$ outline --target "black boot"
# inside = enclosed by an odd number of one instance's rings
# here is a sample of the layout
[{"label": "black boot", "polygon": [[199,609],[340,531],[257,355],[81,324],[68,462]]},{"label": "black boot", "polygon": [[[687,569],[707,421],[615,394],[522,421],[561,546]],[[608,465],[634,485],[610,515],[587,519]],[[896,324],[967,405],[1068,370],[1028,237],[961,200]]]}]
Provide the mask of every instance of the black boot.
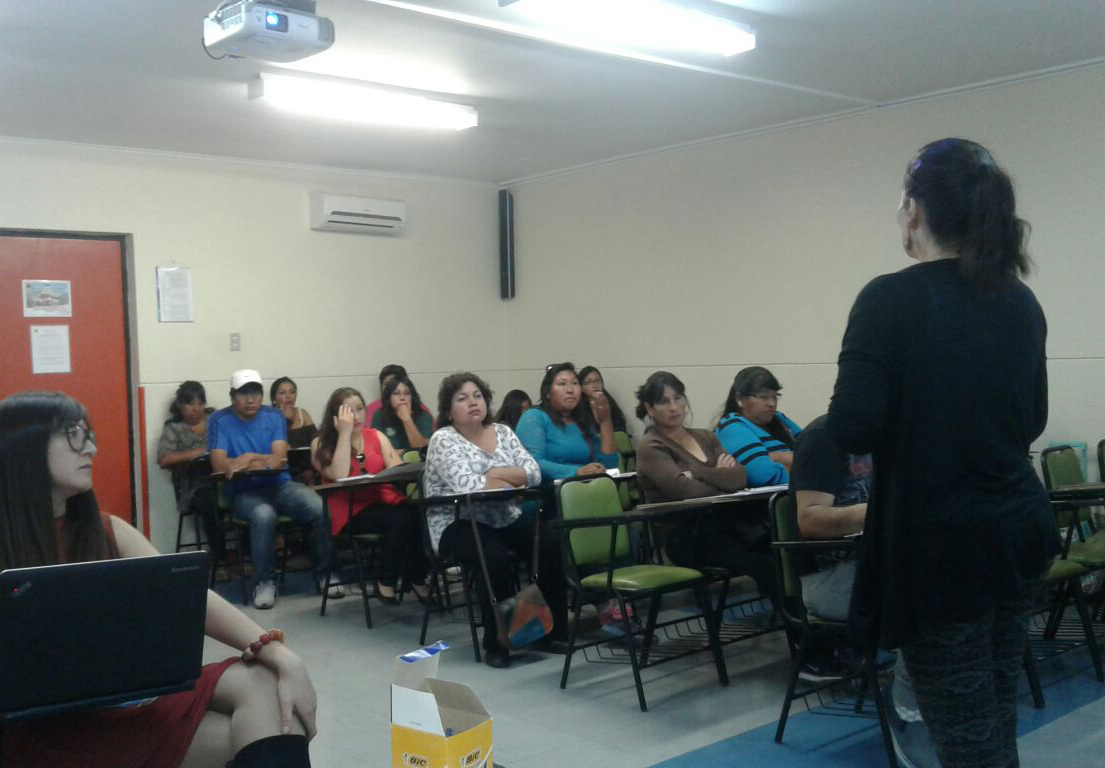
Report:
[{"label": "black boot", "polygon": [[239,751],[233,760],[228,764],[226,768],[310,768],[307,737],[300,735],[279,735],[261,739],[247,745]]}]

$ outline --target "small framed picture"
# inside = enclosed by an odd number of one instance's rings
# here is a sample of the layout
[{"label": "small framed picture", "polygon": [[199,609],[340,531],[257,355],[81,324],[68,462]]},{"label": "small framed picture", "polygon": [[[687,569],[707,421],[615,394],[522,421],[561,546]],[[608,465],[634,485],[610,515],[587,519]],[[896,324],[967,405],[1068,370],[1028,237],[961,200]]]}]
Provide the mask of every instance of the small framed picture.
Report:
[{"label": "small framed picture", "polygon": [[23,306],[23,317],[72,317],[72,298],[70,281],[54,280],[22,280]]}]

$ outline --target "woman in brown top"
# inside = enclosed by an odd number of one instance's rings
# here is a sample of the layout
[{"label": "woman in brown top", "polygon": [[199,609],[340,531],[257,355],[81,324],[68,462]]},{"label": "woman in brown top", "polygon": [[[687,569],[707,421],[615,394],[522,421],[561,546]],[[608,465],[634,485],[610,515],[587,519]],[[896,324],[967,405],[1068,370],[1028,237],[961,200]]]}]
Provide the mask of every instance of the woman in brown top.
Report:
[{"label": "woman in brown top", "polygon": [[[747,476],[744,468],[725,451],[714,434],[707,430],[686,428],[685,424],[688,408],[684,385],[672,372],[660,371],[653,374],[637,391],[637,417],[650,423],[637,447],[637,474],[647,503],[652,503],[704,497],[733,492],[747,487]],[[743,509],[741,514],[726,511],[717,516],[703,512],[696,532],[695,515],[660,526],[668,559],[676,564],[691,567],[696,565],[725,567],[730,573],[752,576],[762,595],[774,595],[772,564],[765,520],[750,519]],[[757,505],[755,515],[762,515],[762,507]]]}]

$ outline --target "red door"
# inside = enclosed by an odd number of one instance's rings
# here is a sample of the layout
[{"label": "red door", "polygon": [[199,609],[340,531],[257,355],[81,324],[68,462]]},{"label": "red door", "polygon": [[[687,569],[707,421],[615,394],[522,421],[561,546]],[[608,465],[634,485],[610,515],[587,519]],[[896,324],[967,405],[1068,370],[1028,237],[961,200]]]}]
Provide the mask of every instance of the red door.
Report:
[{"label": "red door", "polygon": [[[132,416],[129,377],[126,277],[122,237],[97,239],[81,237],[0,235],[0,364],[0,398],[22,390],[57,390],[67,393],[85,405],[99,445],[94,467],[94,488],[102,509],[135,523]],[[32,326],[68,326],[71,373],[34,373],[32,366]],[[59,316],[64,310],[44,308],[57,303],[57,298],[32,299],[32,312],[41,312],[45,316],[25,316],[24,285],[25,280],[69,281],[71,316]]]}]

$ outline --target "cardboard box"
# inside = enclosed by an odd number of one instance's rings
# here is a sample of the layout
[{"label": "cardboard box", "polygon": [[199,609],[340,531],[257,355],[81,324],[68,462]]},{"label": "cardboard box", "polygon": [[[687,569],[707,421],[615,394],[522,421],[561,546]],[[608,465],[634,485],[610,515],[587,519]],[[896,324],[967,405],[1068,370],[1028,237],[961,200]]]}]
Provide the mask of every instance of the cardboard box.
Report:
[{"label": "cardboard box", "polygon": [[493,768],[492,753],[492,719],[474,692],[467,686],[437,678],[440,652],[448,648],[447,642],[438,643],[397,657],[391,692],[392,768]]}]

